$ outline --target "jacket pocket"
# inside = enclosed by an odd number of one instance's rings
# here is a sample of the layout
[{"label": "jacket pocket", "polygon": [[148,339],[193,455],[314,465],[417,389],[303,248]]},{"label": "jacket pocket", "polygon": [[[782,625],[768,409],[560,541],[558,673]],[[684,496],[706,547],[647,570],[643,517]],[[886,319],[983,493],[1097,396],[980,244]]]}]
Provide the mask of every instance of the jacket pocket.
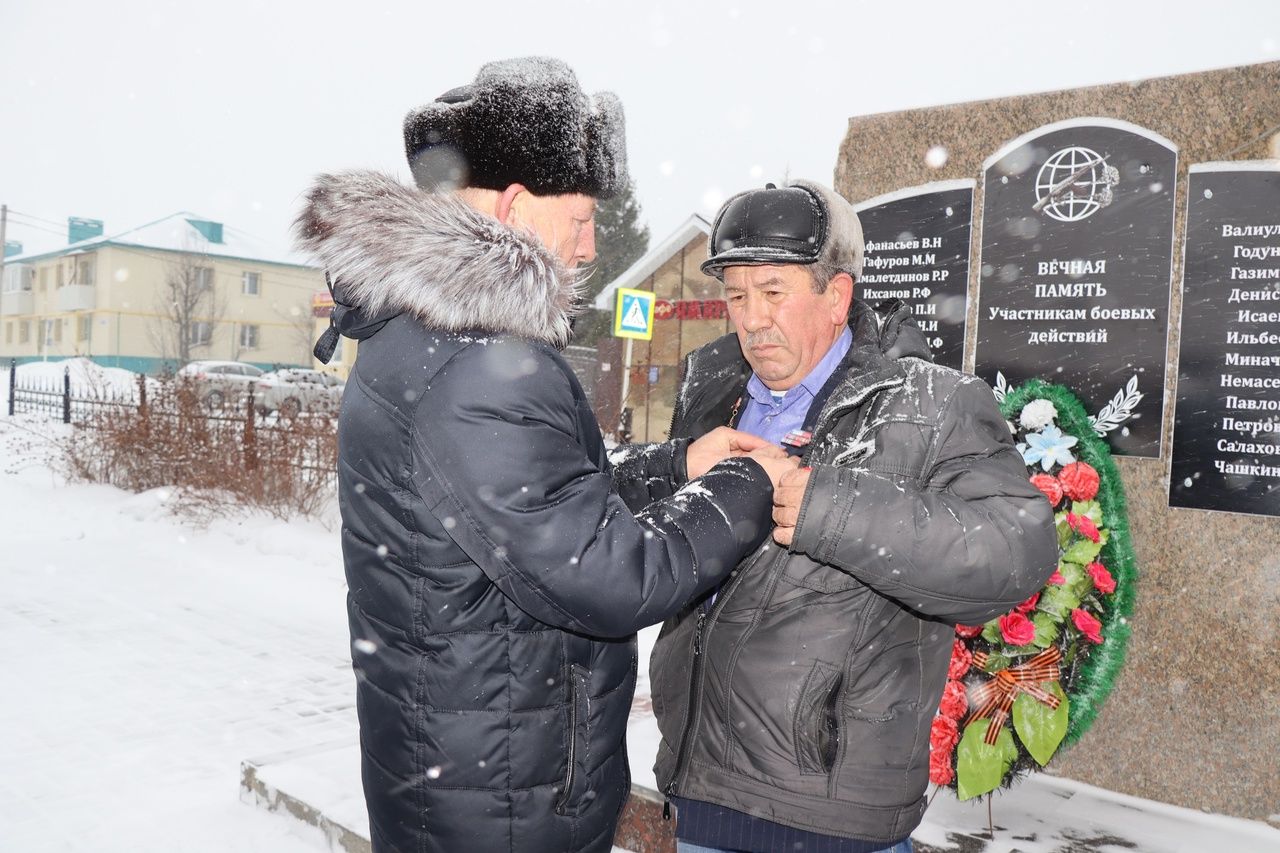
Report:
[{"label": "jacket pocket", "polygon": [[794,723],[794,733],[797,761],[801,774],[814,775],[825,775],[830,773],[838,757],[840,744],[839,697],[843,681],[841,669],[817,660],[801,688]]},{"label": "jacket pocket", "polygon": [[575,816],[581,814],[594,798],[588,794],[588,781],[590,733],[590,705],[588,669],[578,664],[572,664],[569,668],[569,698],[568,705],[566,766],[556,807],[557,814]]}]

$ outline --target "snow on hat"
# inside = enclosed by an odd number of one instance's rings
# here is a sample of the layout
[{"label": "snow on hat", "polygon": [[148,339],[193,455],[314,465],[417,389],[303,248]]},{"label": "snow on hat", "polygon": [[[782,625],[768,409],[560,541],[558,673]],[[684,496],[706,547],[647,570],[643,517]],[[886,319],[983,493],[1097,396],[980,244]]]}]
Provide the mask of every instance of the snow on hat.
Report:
[{"label": "snow on hat", "polygon": [[838,271],[847,272],[856,280],[861,278],[864,253],[863,233],[856,212],[846,200],[830,189],[808,180],[797,180],[782,189],[768,183],[764,189],[744,191],[730,198],[716,215],[708,247],[708,258],[700,267],[704,273],[722,278],[724,268],[736,265],[772,265],[824,263]]},{"label": "snow on hat", "polygon": [[471,187],[501,190],[516,182],[538,195],[580,193],[603,199],[618,193],[626,179],[624,118],[620,101],[611,91],[585,95],[568,64],[553,58],[529,57],[490,62],[480,68],[474,82],[448,91],[432,102],[408,113],[403,124],[406,153],[417,184],[425,189]]}]

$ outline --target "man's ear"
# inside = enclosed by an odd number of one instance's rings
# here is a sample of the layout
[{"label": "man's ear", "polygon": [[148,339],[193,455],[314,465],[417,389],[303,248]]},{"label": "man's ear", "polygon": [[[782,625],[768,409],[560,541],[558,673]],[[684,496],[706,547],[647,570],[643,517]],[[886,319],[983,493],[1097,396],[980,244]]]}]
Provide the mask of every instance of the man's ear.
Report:
[{"label": "man's ear", "polygon": [[853,296],[854,283],[851,275],[842,271],[832,278],[828,284],[827,293],[830,297],[831,317],[833,323],[844,324],[847,320]]},{"label": "man's ear", "polygon": [[517,206],[519,198],[522,194],[529,193],[524,185],[517,183],[513,183],[506,188],[497,199],[495,210],[495,217],[504,224],[513,224],[511,220],[513,208]]}]

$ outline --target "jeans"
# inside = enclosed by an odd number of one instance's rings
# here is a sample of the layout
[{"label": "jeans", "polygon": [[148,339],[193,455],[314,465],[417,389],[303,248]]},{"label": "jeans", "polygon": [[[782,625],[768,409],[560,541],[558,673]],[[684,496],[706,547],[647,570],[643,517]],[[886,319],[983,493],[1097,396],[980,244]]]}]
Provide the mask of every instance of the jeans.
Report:
[{"label": "jeans", "polygon": [[[725,851],[718,848],[711,848],[682,841],[677,841],[677,853],[734,853],[731,851]],[[913,849],[911,841],[909,838],[891,847],[883,849],[877,853],[912,853]]]}]

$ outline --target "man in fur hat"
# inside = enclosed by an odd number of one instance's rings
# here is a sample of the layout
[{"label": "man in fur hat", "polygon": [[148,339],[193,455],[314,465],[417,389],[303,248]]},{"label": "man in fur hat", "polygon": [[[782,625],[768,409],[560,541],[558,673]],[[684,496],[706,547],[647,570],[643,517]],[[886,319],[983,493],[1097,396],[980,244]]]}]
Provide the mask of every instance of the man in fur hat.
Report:
[{"label": "man in fur hat", "polygon": [[607,851],[629,787],[624,736],[636,676],[635,630],[661,620],[718,583],[768,535],[773,483],[795,464],[757,438],[725,429],[699,440],[621,449],[611,463],[583,390],[557,351],[567,340],[578,266],[594,258],[594,200],[614,193],[626,179],[622,111],[612,94],[585,95],[564,63],[539,58],[490,63],[468,84],[407,115],[404,138],[417,189],[372,172],[320,176],[298,221],[299,243],[322,261],[334,281],[335,309],[316,355],[327,358],[340,333],[361,341],[339,419],[339,493],[366,796],[374,850],[418,853]]}]

